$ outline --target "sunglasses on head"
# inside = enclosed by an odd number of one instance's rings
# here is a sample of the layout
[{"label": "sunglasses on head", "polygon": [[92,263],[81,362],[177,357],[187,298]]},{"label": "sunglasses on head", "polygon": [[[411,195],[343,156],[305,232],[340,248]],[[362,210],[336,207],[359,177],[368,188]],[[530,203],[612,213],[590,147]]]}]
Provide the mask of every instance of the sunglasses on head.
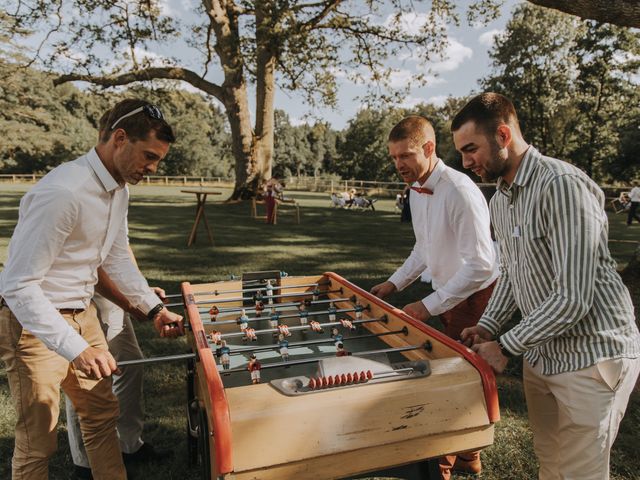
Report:
[{"label": "sunglasses on head", "polygon": [[119,117],[111,126],[110,130],[114,130],[117,124],[121,121],[126,118],[134,115],[138,113],[143,112],[151,118],[158,120],[163,120],[164,118],[162,113],[158,107],[151,104],[147,104],[135,109],[132,111]]}]

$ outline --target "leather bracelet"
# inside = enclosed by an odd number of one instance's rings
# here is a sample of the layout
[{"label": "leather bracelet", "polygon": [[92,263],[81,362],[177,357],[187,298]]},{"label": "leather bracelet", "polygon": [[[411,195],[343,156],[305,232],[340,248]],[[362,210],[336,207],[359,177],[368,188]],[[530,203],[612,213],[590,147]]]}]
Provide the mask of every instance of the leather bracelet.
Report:
[{"label": "leather bracelet", "polygon": [[153,321],[153,320],[158,313],[165,307],[163,303],[159,303],[161,304],[158,304],[150,310],[147,314],[147,318],[149,321]]},{"label": "leather bracelet", "polygon": [[505,348],[501,341],[498,338],[497,343],[501,351],[501,354],[506,357],[508,358],[512,358],[515,356],[509,350]]}]

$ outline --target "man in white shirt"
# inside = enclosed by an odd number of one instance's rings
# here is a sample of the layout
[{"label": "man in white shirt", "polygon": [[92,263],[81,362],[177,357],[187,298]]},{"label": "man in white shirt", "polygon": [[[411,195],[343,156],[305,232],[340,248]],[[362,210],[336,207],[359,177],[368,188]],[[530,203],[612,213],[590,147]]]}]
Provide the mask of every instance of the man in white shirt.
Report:
[{"label": "man in white shirt", "polygon": [[630,202],[630,208],[628,212],[627,223],[629,226],[632,224],[634,217],[640,223],[640,214],[638,213],[638,209],[640,206],[640,186],[636,185],[629,194]]},{"label": "man in white shirt", "polygon": [[[493,244],[491,239],[488,206],[480,190],[467,176],[448,167],[437,156],[434,128],[425,117],[411,116],[404,119],[391,130],[388,141],[389,152],[399,173],[407,184],[411,185],[410,205],[416,242],[412,252],[401,267],[386,281],[373,287],[371,293],[381,298],[407,287],[429,266],[434,292],[419,301],[404,306],[403,311],[422,322],[435,315],[439,315],[448,336],[458,340],[462,330],[477,323],[489,299],[498,274]],[[444,457],[440,461],[441,472],[444,479],[450,478],[452,468],[473,473],[481,471],[479,452]]]},{"label": "man in white shirt", "polygon": [[116,362],[110,354],[91,299],[100,265],[132,305],[148,316],[162,337],[174,337],[183,334],[182,317],[166,310],[130,258],[127,247],[125,222],[128,203],[127,183],[136,184],[147,174],[153,173],[175,139],[172,130],[156,107],[140,100],[125,100],[112,108],[109,129],[96,147],[78,159],[55,168],[24,196],[20,205],[19,220],[10,243],[5,268],[0,274],[0,356],[5,363],[11,392],[17,416],[12,471],[14,479],[44,480],[48,478],[48,460],[56,448],[56,426],[59,414],[60,386],[72,401],[80,418],[82,433],[95,480],[127,479],[115,429],[119,405],[111,390],[111,373],[118,373]]}]

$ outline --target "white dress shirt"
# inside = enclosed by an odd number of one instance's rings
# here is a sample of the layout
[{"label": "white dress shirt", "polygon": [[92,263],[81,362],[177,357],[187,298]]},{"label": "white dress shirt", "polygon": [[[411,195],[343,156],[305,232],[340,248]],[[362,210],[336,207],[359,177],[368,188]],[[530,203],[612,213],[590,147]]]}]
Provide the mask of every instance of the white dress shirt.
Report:
[{"label": "white dress shirt", "polygon": [[409,198],[416,243],[410,255],[403,264],[389,279],[400,291],[414,281],[429,266],[434,291],[421,301],[432,315],[438,315],[449,310],[474,293],[488,286],[495,281],[499,274],[492,240],[490,234],[490,221],[487,203],[480,190],[469,177],[447,166],[439,159],[433,171],[424,184],[414,183],[413,187],[422,187],[433,191],[432,195],[411,191]]},{"label": "white dress shirt", "polygon": [[640,187],[634,187],[631,191],[629,195],[630,197],[630,201],[635,202],[640,202]]},{"label": "white dress shirt", "polygon": [[0,294],[23,327],[37,337],[50,349],[71,361],[89,345],[65,320],[57,310],[64,308],[87,308],[97,282],[97,268],[101,266],[133,305],[146,312],[162,301],[149,288],[146,281],[132,261],[127,248],[126,219],[129,192],[125,185],[119,185],[107,170],[94,149],[83,156],[61,165],[50,172],[27,193],[20,202],[19,219],[10,243],[5,268],[0,274]]}]

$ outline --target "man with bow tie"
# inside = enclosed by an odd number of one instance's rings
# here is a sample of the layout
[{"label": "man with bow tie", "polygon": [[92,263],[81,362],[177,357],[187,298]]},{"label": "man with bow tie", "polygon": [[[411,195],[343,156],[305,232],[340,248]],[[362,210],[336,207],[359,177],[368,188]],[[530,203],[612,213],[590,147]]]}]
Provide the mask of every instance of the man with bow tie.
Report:
[{"label": "man with bow tie", "polygon": [[[468,176],[449,167],[437,157],[435,132],[430,122],[422,116],[409,116],[397,124],[391,131],[388,138],[389,153],[400,176],[411,186],[410,205],[416,243],[410,255],[388,280],[373,287],[371,293],[381,298],[405,288],[416,280],[428,266],[433,279],[432,286],[434,291],[422,299],[404,306],[402,310],[422,322],[436,315],[440,315],[446,335],[458,340],[463,329],[475,325],[486,307],[498,275],[496,256],[491,237],[489,213],[486,201],[480,190]],[[477,474],[481,468],[478,451],[440,459],[441,472],[445,480],[451,477],[451,468]]]}]

